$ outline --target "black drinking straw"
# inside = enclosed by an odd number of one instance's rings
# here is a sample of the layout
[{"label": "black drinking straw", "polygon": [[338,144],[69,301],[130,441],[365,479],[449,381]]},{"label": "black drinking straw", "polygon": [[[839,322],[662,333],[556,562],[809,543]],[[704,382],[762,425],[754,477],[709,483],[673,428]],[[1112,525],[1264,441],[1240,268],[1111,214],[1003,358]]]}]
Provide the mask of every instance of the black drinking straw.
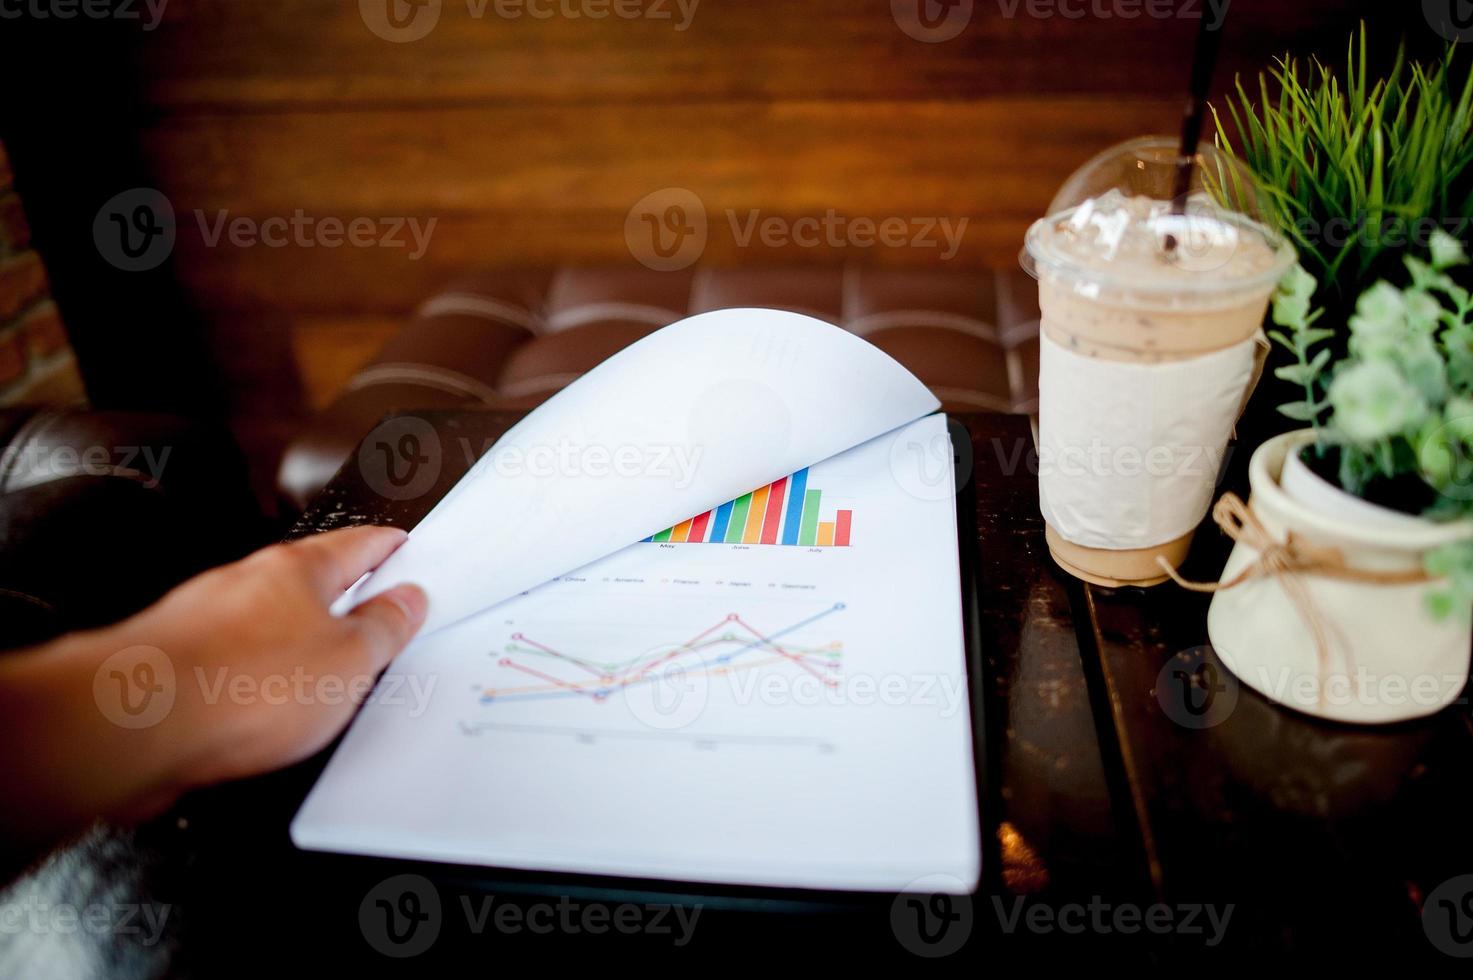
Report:
[{"label": "black drinking straw", "polygon": [[[1204,14],[1200,21],[1193,59],[1190,94],[1183,121],[1173,203],[1173,214],[1184,216],[1207,107],[1207,101],[1221,45],[1222,16],[1214,27]],[[1174,235],[1168,235],[1164,244],[1168,252],[1173,252],[1178,244]]]}]

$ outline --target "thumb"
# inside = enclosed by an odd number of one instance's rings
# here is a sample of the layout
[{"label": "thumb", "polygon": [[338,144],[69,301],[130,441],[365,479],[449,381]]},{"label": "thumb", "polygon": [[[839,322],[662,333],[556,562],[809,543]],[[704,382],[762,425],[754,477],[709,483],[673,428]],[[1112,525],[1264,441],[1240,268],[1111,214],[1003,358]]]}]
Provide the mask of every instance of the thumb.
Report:
[{"label": "thumb", "polygon": [[347,621],[355,625],[366,642],[364,655],[369,659],[368,669],[376,671],[382,668],[404,648],[423,624],[428,610],[428,597],[420,587],[410,584],[402,584],[390,589],[357,607],[346,617]]}]

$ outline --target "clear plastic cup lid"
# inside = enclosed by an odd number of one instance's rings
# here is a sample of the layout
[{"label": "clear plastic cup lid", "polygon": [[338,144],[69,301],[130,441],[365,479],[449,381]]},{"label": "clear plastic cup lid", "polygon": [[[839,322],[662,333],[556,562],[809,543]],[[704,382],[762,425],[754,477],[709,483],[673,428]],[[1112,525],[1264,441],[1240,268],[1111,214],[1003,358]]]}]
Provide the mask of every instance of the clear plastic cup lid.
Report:
[{"label": "clear plastic cup lid", "polygon": [[1259,184],[1242,165],[1214,147],[1204,147],[1194,159],[1188,194],[1178,203],[1176,190],[1182,161],[1176,139],[1147,136],[1115,146],[1090,160],[1066,181],[1043,218],[1030,227],[1020,262],[1031,275],[1096,298],[1107,292],[1174,298],[1187,302],[1269,291],[1298,259],[1293,247],[1264,220],[1265,209]]}]

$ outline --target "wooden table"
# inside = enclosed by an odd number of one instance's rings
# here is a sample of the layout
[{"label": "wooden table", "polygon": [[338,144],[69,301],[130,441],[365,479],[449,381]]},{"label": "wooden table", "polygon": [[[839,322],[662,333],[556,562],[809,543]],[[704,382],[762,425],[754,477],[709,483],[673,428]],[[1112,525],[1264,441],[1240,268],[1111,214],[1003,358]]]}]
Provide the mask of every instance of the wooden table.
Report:
[{"label": "wooden table", "polygon": [[[1473,844],[1464,826],[1473,788],[1473,734],[1465,702],[1425,721],[1378,730],[1325,724],[1273,705],[1232,679],[1205,645],[1205,599],[1168,585],[1147,591],[1087,588],[1059,571],[1048,558],[1036,497],[1036,459],[1027,419],[978,413],[956,417],[971,439],[958,441],[977,527],[976,612],[983,648],[987,862],[983,893],[970,904],[970,942],[952,963],[1182,965],[1227,959],[1257,966],[1267,954],[1321,967],[1336,960],[1360,967],[1377,960],[1444,968],[1460,965],[1427,937],[1419,914],[1423,899],[1445,881],[1473,870]],[[158,955],[186,968],[272,968],[289,954],[291,964],[385,963],[362,941],[357,906],[384,869],[293,852],[285,838],[286,822],[320,762],[200,795],[180,810],[184,820],[147,827],[131,854],[147,873],[122,865],[155,900],[177,904],[184,921]],[[914,966],[886,914],[827,908],[796,916],[757,904],[712,910],[684,955],[711,958],[786,948],[830,958],[841,948]],[[367,522],[412,526],[516,417],[488,413],[425,414],[441,442],[433,487],[410,501],[376,494],[352,460],[305,515],[294,535]],[[463,955],[660,955],[675,951],[656,937],[448,935],[415,968]],[[1227,552],[1220,534],[1205,528],[1185,569],[1190,577],[1213,579]],[[1230,918],[1216,936],[1204,906]],[[485,888],[467,875],[462,898]],[[1241,482],[1242,457],[1227,480]]]},{"label": "wooden table", "polygon": [[[1066,934],[1058,921],[1050,932],[1008,936],[1033,952],[1089,954],[1102,947],[1155,960],[1188,960],[1209,949],[1215,957],[1272,953],[1364,963],[1388,955],[1445,966],[1455,963],[1424,934],[1420,910],[1424,897],[1452,876],[1473,872],[1473,838],[1464,827],[1473,790],[1473,733],[1466,701],[1424,721],[1374,730],[1329,724],[1281,707],[1235,681],[1206,644],[1207,598],[1167,585],[1148,590],[1089,587],[1060,572],[1047,555],[1036,497],[1037,458],[1026,418],[976,413],[955,418],[969,432],[979,557],[978,599],[985,664],[992,830],[997,838],[994,891],[1058,913],[1072,905],[1167,905],[1178,924],[1194,913],[1197,921],[1169,934]],[[408,504],[366,499],[360,481],[345,472],[304,521],[312,530],[368,519],[410,525],[440,490]],[[513,420],[509,417],[469,414],[434,419],[459,450],[448,454],[441,484],[447,487],[468,463],[466,446],[483,446]],[[1215,580],[1229,545],[1210,525],[1201,531],[1185,570],[1189,577]],[[1207,903],[1230,915],[1220,941],[1211,946],[1205,914],[1183,908]],[[1246,453],[1233,453],[1223,485],[1246,496]],[[1003,908],[977,909],[993,925],[1013,911],[1010,897]]]}]

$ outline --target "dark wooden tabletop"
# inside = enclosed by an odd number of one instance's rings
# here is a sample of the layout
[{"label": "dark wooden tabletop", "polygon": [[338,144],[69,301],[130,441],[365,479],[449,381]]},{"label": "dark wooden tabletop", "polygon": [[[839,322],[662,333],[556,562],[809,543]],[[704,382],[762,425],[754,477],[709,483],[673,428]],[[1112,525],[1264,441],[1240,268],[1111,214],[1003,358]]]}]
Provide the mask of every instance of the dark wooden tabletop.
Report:
[{"label": "dark wooden tabletop", "polygon": [[[1464,827],[1473,785],[1473,731],[1465,701],[1421,722],[1380,729],[1333,726],[1274,705],[1234,681],[1205,644],[1206,599],[1168,585],[1149,590],[1087,588],[1059,571],[1048,556],[1038,509],[1032,435],[1026,418],[978,413],[954,418],[971,438],[957,440],[958,464],[975,517],[975,596],[981,649],[985,754],[984,821],[991,849],[983,890],[967,906],[968,944],[952,963],[1034,965],[1043,961],[1155,966],[1287,958],[1306,966],[1383,960],[1422,968],[1458,968],[1454,954],[1473,955],[1473,877],[1473,846]],[[288,772],[207,793],[108,852],[136,891],[179,908],[178,923],[150,955],[181,972],[272,967],[290,949],[293,963],[383,962],[364,942],[358,904],[386,872],[381,864],[300,854],[286,842],[285,823],[314,776],[321,759]],[[299,535],[362,522],[412,527],[517,417],[464,411],[423,415],[440,440],[432,486],[411,500],[375,493],[376,476],[351,459],[292,533]],[[831,957],[834,943],[914,963],[907,942],[888,915],[790,914],[757,904],[713,910],[682,954],[724,958],[762,944],[796,943]],[[609,937],[466,935],[441,940],[440,952],[608,955]],[[1185,571],[1195,578],[1213,579],[1227,553],[1219,533],[1201,530]],[[639,956],[672,952],[670,942],[644,936]],[[1420,909],[1435,891],[1437,912],[1424,927]],[[1245,459],[1238,459],[1226,482],[1240,481]],[[468,874],[461,900],[481,887]]]},{"label": "dark wooden tabletop", "polygon": [[[989,740],[999,866],[993,886],[1005,902],[977,910],[998,926],[1014,912],[1013,897],[1044,910],[1035,930],[1003,937],[1052,952],[1100,949],[1153,961],[1189,961],[1198,953],[1254,958],[1263,953],[1364,963],[1387,955],[1401,962],[1446,966],[1456,962],[1421,922],[1423,900],[1443,883],[1473,870],[1473,838],[1463,829],[1473,787],[1473,734],[1466,700],[1425,721],[1386,728],[1359,728],[1322,722],[1274,704],[1235,680],[1210,651],[1204,623],[1209,598],[1166,585],[1147,590],[1088,587],[1060,572],[1046,553],[1036,495],[1037,458],[1026,418],[977,413],[955,418],[971,436],[959,470],[972,479]],[[365,500],[360,481],[344,473],[308,516],[303,529],[368,519],[410,524],[424,505]],[[463,414],[434,423],[456,434],[441,483],[447,485],[511,419]],[[1227,541],[1210,524],[1199,533],[1185,570],[1191,577],[1214,580],[1227,556]],[[1077,937],[1047,917],[1093,903],[1109,909]],[[1171,925],[1128,933],[1130,908],[1166,907]],[[1246,453],[1232,453],[1223,483],[1245,495]],[[1461,926],[1473,932],[1472,899]],[[1126,916],[1115,930],[1114,908]]]}]

